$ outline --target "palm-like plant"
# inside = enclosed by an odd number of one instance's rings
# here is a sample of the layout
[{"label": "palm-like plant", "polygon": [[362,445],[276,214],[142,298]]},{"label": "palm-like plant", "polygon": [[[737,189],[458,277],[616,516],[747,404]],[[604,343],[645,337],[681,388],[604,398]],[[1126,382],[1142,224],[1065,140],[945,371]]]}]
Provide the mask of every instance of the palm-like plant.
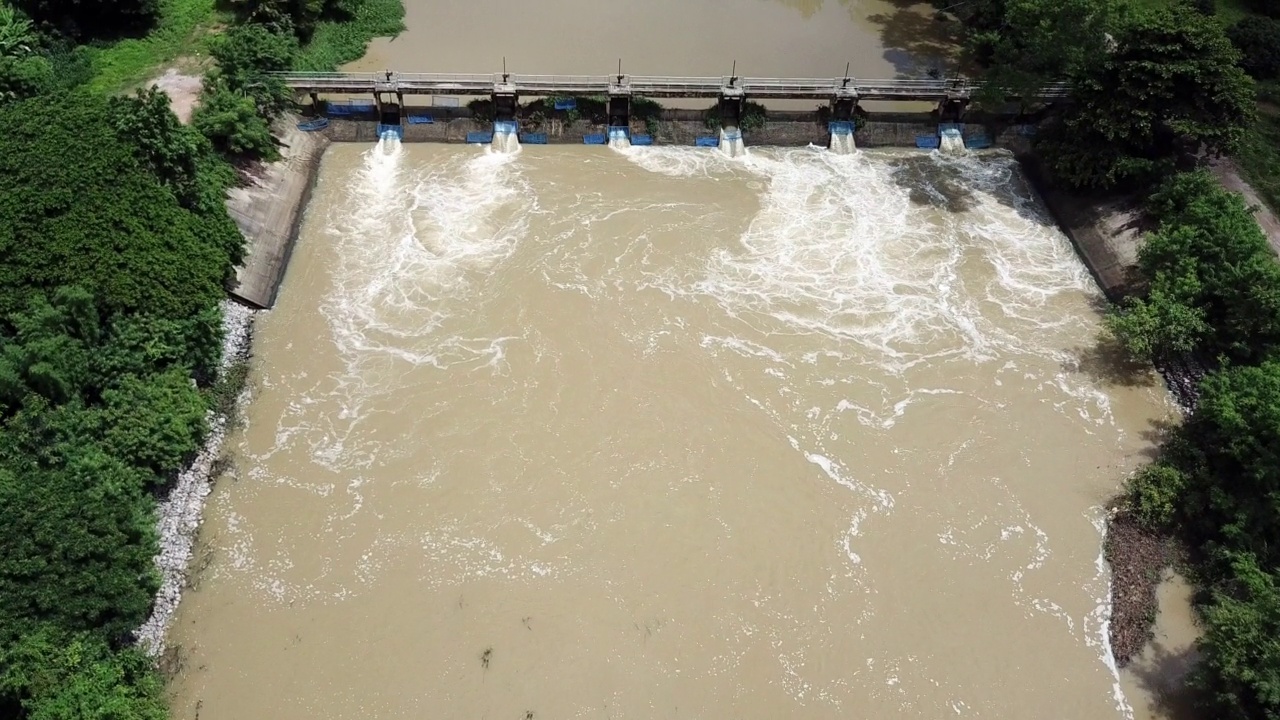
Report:
[{"label": "palm-like plant", "polygon": [[30,20],[5,3],[0,2],[0,57],[22,57],[32,53],[37,39],[34,28]]}]

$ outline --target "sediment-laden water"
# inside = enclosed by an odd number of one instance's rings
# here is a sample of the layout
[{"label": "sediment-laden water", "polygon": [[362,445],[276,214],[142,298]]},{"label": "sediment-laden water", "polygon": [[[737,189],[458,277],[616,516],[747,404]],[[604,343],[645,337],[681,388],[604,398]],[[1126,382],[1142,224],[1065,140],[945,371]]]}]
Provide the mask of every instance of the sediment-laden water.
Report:
[{"label": "sediment-laden water", "polygon": [[1107,718],[1127,715],[1105,641],[1107,577],[1100,560],[1101,506],[1150,447],[1151,421],[1172,411],[1159,384],[1118,383],[1094,349],[1102,298],[1066,240],[1034,205],[1009,158],[751,148],[742,158],[698,148],[529,148],[507,155],[476,147],[336,145],[328,151],[278,307],[258,320],[248,424],[233,440],[236,467],[209,499],[198,587],[186,595],[170,637],[185,661],[173,687],[177,717],[207,720],[421,718]]}]

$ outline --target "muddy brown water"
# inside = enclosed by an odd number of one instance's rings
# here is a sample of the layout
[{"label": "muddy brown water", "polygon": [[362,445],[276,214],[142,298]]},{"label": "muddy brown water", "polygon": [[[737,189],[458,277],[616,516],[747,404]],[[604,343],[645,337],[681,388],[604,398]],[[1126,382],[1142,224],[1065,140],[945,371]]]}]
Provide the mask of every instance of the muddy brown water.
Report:
[{"label": "muddy brown water", "polygon": [[390,68],[404,72],[501,73],[505,57],[509,72],[529,74],[608,75],[615,73],[621,59],[624,72],[638,75],[729,76],[736,65],[738,75],[762,77],[839,77],[849,63],[853,76],[878,78],[923,74],[932,68],[945,69],[956,48],[947,42],[956,28],[934,20],[929,4],[878,0],[799,0],[689,3],[682,0],[652,0],[642,5],[575,0],[561,0],[553,4],[515,4],[501,0],[442,3],[406,1],[406,31],[396,38],[375,39],[365,57],[348,67],[353,70],[376,71]]},{"label": "muddy brown water", "polygon": [[478,147],[334,145],[327,153],[278,306],[258,321],[246,427],[233,439],[235,470],[216,485],[202,533],[203,569],[170,634],[185,662],[172,687],[176,717],[206,720],[420,718],[1108,718],[1129,714],[1105,645],[1107,576],[1100,562],[1101,506],[1150,449],[1152,422],[1172,412],[1154,378],[1120,376],[1094,351],[1101,296],[1067,240],[1033,204],[1009,157],[754,148],[738,159],[708,149],[531,147],[509,156]]}]

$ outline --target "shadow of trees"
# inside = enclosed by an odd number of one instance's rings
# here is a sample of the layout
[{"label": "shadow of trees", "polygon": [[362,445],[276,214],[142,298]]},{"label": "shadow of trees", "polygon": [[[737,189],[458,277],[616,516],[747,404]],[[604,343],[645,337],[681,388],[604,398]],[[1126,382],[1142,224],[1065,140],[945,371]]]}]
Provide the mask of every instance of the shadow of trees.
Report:
[{"label": "shadow of trees", "polygon": [[1174,651],[1168,648],[1157,640],[1152,640],[1141,660],[1130,664],[1126,669],[1150,699],[1150,705],[1159,717],[1171,720],[1196,720],[1204,715],[1196,711],[1196,692],[1186,682],[1187,676],[1199,656],[1194,646]]},{"label": "shadow of trees", "polygon": [[[959,22],[940,14],[930,4],[906,0],[890,0],[892,9],[865,18],[878,29],[885,58],[900,76],[924,77],[931,71],[944,75],[954,73],[960,66],[963,28]],[[857,5],[849,4],[849,11],[858,20],[862,19]]]},{"label": "shadow of trees", "polygon": [[981,198],[990,198],[1013,210],[1025,220],[1044,226],[1057,226],[1056,222],[1036,200],[1036,196],[1016,161],[1009,160],[1012,166],[1007,177],[1001,177],[997,183],[977,181],[970,175],[972,168],[963,160],[940,158],[935,152],[919,151],[890,159],[890,176],[894,183],[906,191],[912,203],[954,213],[970,211],[977,207]]}]

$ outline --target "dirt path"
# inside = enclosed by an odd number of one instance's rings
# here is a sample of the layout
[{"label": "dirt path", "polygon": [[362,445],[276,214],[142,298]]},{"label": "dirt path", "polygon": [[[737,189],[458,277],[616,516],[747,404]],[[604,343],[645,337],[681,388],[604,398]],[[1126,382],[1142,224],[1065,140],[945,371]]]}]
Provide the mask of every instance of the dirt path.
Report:
[{"label": "dirt path", "polygon": [[183,74],[174,68],[169,68],[161,75],[151,81],[150,86],[158,88],[168,94],[171,100],[171,108],[183,124],[189,123],[195,108],[198,104],[203,81],[200,76]]}]

